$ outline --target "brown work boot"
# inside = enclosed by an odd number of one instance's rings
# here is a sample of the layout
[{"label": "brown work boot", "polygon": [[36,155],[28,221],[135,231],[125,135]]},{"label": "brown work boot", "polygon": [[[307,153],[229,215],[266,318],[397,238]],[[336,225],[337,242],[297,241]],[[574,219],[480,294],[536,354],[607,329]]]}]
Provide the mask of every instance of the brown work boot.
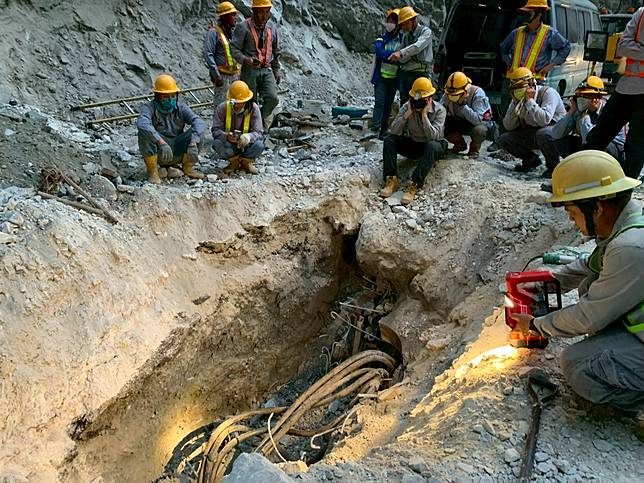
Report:
[{"label": "brown work boot", "polygon": [[238,156],[234,156],[228,159],[228,165],[223,169],[223,173],[228,174],[230,174],[239,169],[240,165],[240,157]]},{"label": "brown work boot", "polygon": [[635,435],[640,441],[644,443],[644,410],[641,410],[636,417],[636,426],[634,430]]},{"label": "brown work boot", "polygon": [[205,179],[205,174],[194,170],[194,165],[189,159],[187,154],[184,154],[182,158],[182,168],[185,175],[190,178],[195,179]]},{"label": "brown work boot", "polygon": [[161,182],[158,171],[157,158],[157,154],[144,157],[144,161],[146,166],[148,178],[148,182],[155,184],[160,184]]},{"label": "brown work boot", "polygon": [[241,159],[242,169],[246,172],[250,174],[257,175],[259,174],[259,171],[253,165],[253,160],[249,158],[246,158],[242,157]]},{"label": "brown work boot", "polygon": [[481,144],[474,141],[471,141],[467,155],[471,158],[476,158],[478,157],[480,152]]},{"label": "brown work boot", "polygon": [[401,199],[401,204],[404,205],[409,205],[413,200],[418,190],[418,186],[415,182],[411,181],[410,181],[408,185],[407,190]]},{"label": "brown work boot", "polygon": [[387,176],[385,185],[379,193],[379,197],[387,198],[393,195],[393,193],[397,191],[399,186],[398,180],[396,176]]},{"label": "brown work boot", "polygon": [[447,141],[448,141],[454,145],[450,150],[450,152],[457,154],[467,149],[467,145],[464,138],[462,134],[458,133],[453,133],[446,137]]}]

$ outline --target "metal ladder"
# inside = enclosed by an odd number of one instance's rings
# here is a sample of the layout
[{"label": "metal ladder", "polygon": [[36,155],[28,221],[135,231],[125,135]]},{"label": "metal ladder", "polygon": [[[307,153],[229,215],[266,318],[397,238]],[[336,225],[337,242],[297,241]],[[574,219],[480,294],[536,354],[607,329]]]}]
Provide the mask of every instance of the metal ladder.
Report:
[{"label": "metal ladder", "polygon": [[[89,120],[85,123],[89,128],[97,125],[129,120],[137,118],[140,114],[134,109],[139,106],[142,101],[146,102],[153,99],[153,94],[151,94],[102,101],[74,106],[70,109],[73,111],[90,111],[101,108],[105,109],[111,107],[121,110],[121,114]],[[214,101],[204,102],[195,94],[206,90],[211,96],[215,96],[212,85],[205,86],[197,87],[181,90],[179,94],[188,94],[196,103],[188,105],[192,109],[198,109],[214,106]],[[104,111],[100,114],[104,115]]]}]

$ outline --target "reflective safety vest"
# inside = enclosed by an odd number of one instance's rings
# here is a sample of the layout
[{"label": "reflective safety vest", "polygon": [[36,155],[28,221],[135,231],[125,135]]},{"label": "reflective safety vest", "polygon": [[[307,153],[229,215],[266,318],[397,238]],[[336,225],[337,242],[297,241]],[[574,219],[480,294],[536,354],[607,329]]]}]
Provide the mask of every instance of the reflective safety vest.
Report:
[{"label": "reflective safety vest", "polygon": [[[382,78],[388,79],[392,79],[396,77],[400,66],[396,63],[391,63],[383,61],[381,63],[380,72]],[[397,38],[393,38],[385,44],[387,46],[387,50],[392,51],[398,51],[402,44]],[[379,40],[384,42],[383,37],[378,39]]]},{"label": "reflective safety vest", "polygon": [[259,35],[254,23],[251,18],[246,20],[250,32],[253,38],[258,58],[260,62],[262,67],[267,67],[270,65],[272,52],[272,29],[265,27],[266,34],[266,38],[262,49],[260,49],[259,44]]},{"label": "reflective safety vest", "polygon": [[[230,102],[226,102],[226,111],[225,130],[228,134],[232,132],[233,122],[233,104]],[[244,116],[243,126],[242,130],[242,134],[248,133],[250,130],[250,126],[252,111],[252,109],[246,109],[246,112]]]},{"label": "reflective safety vest", "polygon": [[226,64],[222,66],[217,66],[219,72],[225,74],[230,75],[238,73],[240,70],[240,66],[236,64],[231,53],[229,42],[223,30],[220,26],[215,26],[214,28],[217,33],[221,43],[224,49]]},{"label": "reflective safety vest", "polygon": [[525,26],[519,27],[515,40],[513,57],[511,67],[511,73],[520,67],[525,67],[531,70],[537,79],[542,79],[546,77],[535,72],[537,59],[539,56],[544,46],[547,35],[550,29],[550,26],[542,24],[530,49],[524,65],[522,65],[522,57],[525,40],[527,33],[527,27]]},{"label": "reflective safety vest", "polygon": [[[644,78],[644,61],[627,58],[624,73],[625,76],[631,77],[635,77]],[[640,16],[635,33],[634,40],[638,43],[642,42],[640,37],[644,19],[644,11]]]},{"label": "reflective safety vest", "polygon": [[[644,215],[640,213],[633,213],[627,219],[627,224],[610,237],[607,242],[600,247],[598,246],[589,257],[587,264],[590,269],[598,275],[603,267],[603,257],[608,244],[619,235],[631,229],[644,229]],[[644,342],[644,299],[633,308],[624,314],[623,318],[623,322],[628,331],[632,333]]]}]

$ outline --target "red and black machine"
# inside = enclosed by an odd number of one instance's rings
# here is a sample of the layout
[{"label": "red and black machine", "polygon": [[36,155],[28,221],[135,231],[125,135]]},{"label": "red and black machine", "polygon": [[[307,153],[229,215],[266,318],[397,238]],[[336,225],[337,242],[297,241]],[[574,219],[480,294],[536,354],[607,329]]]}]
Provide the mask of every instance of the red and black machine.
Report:
[{"label": "red and black machine", "polygon": [[[562,305],[560,284],[549,271],[533,271],[529,272],[506,272],[505,321],[512,330],[516,327],[517,321],[513,318],[513,314],[526,314],[535,317],[542,316],[550,312],[561,309]],[[548,339],[532,332],[527,335],[512,331],[509,337],[512,347],[529,348],[546,348]],[[551,299],[556,298],[556,305],[551,304]]]}]

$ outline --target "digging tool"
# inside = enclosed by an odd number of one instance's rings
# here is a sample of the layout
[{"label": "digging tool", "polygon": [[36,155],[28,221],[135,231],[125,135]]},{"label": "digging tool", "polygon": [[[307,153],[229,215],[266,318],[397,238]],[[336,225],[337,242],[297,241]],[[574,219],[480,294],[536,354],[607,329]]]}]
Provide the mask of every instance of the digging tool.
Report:
[{"label": "digging tool", "polygon": [[551,381],[543,369],[535,368],[528,372],[526,385],[532,401],[532,408],[529,427],[524,450],[521,469],[519,476],[519,482],[525,482],[529,481],[533,466],[534,457],[538,435],[542,410],[544,406],[554,398],[558,392],[558,386]]}]

